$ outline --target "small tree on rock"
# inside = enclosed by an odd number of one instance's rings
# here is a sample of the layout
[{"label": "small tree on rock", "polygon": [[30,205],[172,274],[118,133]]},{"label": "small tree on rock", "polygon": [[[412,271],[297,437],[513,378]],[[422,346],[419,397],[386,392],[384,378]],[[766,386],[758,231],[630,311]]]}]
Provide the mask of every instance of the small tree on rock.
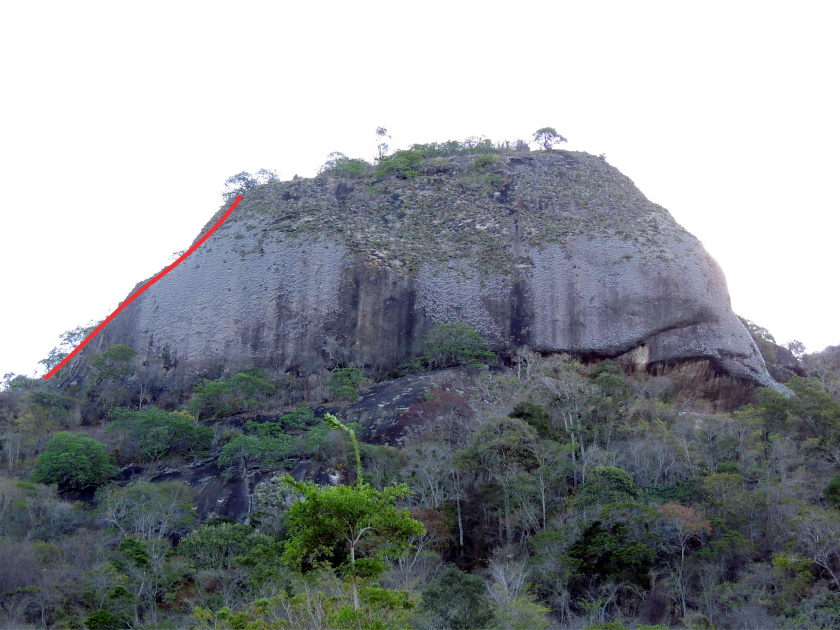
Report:
[{"label": "small tree on rock", "polygon": [[561,135],[553,127],[545,127],[537,130],[533,135],[533,141],[545,150],[550,151],[555,146],[567,142],[567,139]]}]

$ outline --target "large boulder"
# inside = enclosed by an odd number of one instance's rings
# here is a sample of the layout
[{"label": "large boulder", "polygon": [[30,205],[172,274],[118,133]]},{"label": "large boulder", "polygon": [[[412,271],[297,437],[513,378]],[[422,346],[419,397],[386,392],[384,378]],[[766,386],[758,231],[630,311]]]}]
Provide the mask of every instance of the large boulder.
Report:
[{"label": "large boulder", "polygon": [[354,360],[383,369],[393,368],[421,352],[425,334],[435,323],[463,322],[473,326],[500,352],[523,344],[542,352],[568,352],[588,358],[616,357],[631,369],[646,370],[693,360],[706,361],[723,374],[763,386],[780,387],[769,375],[756,344],[732,310],[723,272],[697,239],[677,224],[667,210],[647,200],[631,181],[601,159],[586,153],[562,152],[511,155],[479,162],[469,155],[423,161],[416,179],[354,179],[325,176],[270,184],[249,190],[231,218],[194,254],[139,297],[104,330],[89,352],[122,342],[172,371],[218,361],[267,366],[302,372]]}]

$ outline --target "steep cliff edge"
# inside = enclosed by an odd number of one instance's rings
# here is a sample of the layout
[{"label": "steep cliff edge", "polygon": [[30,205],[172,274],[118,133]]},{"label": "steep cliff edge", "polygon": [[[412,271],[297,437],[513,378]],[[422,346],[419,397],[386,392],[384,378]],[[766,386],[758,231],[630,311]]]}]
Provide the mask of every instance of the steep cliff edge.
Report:
[{"label": "steep cliff edge", "polygon": [[635,370],[657,369],[693,360],[706,361],[723,374],[777,389],[752,338],[732,311],[723,272],[695,238],[676,223],[668,211],[647,200],[631,181],[601,159],[584,153],[556,152],[479,158],[469,155],[426,160],[417,166],[418,177],[374,179],[323,176],[269,184],[250,190],[227,223],[187,260],[132,303],[99,335],[90,352],[123,342],[166,369],[183,372],[217,361],[262,365],[306,373],[321,366],[354,360],[388,370],[420,353],[425,332],[436,323],[464,322],[475,327],[498,351],[524,345],[543,352],[563,351],[586,357],[614,357]]}]

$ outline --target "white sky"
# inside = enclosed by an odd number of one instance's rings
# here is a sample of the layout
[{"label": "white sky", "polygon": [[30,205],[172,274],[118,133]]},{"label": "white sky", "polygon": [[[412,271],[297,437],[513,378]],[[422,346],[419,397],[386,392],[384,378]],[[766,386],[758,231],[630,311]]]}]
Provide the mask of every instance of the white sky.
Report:
[{"label": "white sky", "polygon": [[700,239],[725,270],[735,311],[769,329],[780,343],[799,338],[811,352],[839,342],[838,205],[840,78],[840,2],[821,2],[488,2],[203,2],[7,2],[0,3],[0,269],[0,372],[32,374],[63,331],[108,315],[135,284],[167,265],[174,251],[185,249],[219,206],[224,179],[237,172],[273,168],[284,178],[313,175],[331,151],[372,158],[375,127],[385,125],[393,135],[392,148],[482,134],[494,140],[526,138],[541,126],[553,126],[570,140],[566,148],[602,154]]}]

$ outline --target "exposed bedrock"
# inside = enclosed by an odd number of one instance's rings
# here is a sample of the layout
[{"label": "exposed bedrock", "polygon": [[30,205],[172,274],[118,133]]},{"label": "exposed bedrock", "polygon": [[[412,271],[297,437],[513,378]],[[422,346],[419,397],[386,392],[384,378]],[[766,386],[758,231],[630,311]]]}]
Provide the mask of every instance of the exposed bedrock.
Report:
[{"label": "exposed bedrock", "polygon": [[[542,352],[568,352],[588,357],[616,357],[627,366],[641,371],[688,360],[705,360],[730,376],[777,389],[752,338],[732,311],[723,272],[697,239],[683,230],[665,210],[647,201],[619,172],[587,155],[562,153],[523,165],[512,161],[503,166],[504,194],[482,191],[454,198],[446,183],[458,177],[458,168],[431,187],[431,178],[385,182],[387,206],[368,192],[354,200],[354,188],[325,178],[273,184],[256,193],[250,192],[231,219],[188,259],[144,293],[107,327],[90,352],[122,342],[171,369],[220,360],[306,372],[314,366],[360,360],[368,365],[391,369],[421,352],[425,333],[436,323],[463,322],[472,325],[499,350],[525,345]],[[617,182],[636,197],[623,206],[613,206],[608,193],[599,203],[582,204],[562,186],[584,169],[591,180]],[[434,225],[426,241],[416,235]]]}]

